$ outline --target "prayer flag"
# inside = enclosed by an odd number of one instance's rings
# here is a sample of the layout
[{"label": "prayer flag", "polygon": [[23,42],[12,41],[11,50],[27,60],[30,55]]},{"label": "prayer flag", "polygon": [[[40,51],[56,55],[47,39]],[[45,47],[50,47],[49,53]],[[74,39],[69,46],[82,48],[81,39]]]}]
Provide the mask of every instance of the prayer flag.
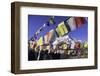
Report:
[{"label": "prayer flag", "polygon": [[54,30],[51,30],[47,33],[46,34],[44,37],[44,42],[45,44],[48,43],[52,42],[54,38],[53,39],[54,35]]},{"label": "prayer flag", "polygon": [[50,18],[49,23],[54,25],[55,24],[54,17],[54,16]]},{"label": "prayer flag", "polygon": [[76,18],[72,17],[70,18],[66,21],[65,22],[66,26],[68,27],[69,26],[71,31],[75,30],[76,28],[76,24],[75,19]]},{"label": "prayer flag", "polygon": [[37,42],[38,45],[43,45],[43,36],[42,38],[41,36]]},{"label": "prayer flag", "polygon": [[47,39],[47,35],[45,35],[44,38],[44,44],[48,43]]},{"label": "prayer flag", "polygon": [[33,41],[30,40],[29,43],[29,48],[33,49]]},{"label": "prayer flag", "polygon": [[52,32],[52,36],[50,40],[51,43],[56,40],[57,36],[58,37],[56,32],[55,31],[55,30],[50,31]]},{"label": "prayer flag", "polygon": [[59,35],[59,36],[63,36],[65,34],[69,32],[69,27],[65,25],[65,22],[60,22],[62,23],[58,24],[58,28],[57,26],[56,30]]},{"label": "prayer flag", "polygon": [[86,41],[84,44],[84,48],[88,48],[88,43]]},{"label": "prayer flag", "polygon": [[59,36],[59,37],[63,35],[62,34],[58,27],[57,26],[56,31]]},{"label": "prayer flag", "polygon": [[85,18],[83,17],[75,17],[76,27],[79,27],[83,25],[84,23],[85,25]]},{"label": "prayer flag", "polygon": [[62,29],[65,35],[65,33],[68,33],[69,29],[68,31],[68,26],[67,28],[64,22],[64,21],[59,24]]}]

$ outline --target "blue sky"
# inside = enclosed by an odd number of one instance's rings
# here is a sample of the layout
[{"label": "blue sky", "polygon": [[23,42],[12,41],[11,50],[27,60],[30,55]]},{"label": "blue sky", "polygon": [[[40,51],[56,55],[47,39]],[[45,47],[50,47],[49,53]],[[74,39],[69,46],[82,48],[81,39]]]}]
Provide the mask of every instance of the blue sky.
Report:
[{"label": "blue sky", "polygon": [[[37,15],[28,15],[28,40],[32,37],[39,28],[50,19],[51,16]],[[87,41],[88,37],[88,23],[87,22],[84,24],[85,25],[75,30],[70,32],[68,35],[73,38],[84,41]],[[40,36],[43,36],[52,29],[55,29],[58,24],[66,19],[66,16],[56,16],[54,17],[56,24],[54,25],[48,26],[43,29],[41,33],[38,34],[37,38],[39,39]]]}]

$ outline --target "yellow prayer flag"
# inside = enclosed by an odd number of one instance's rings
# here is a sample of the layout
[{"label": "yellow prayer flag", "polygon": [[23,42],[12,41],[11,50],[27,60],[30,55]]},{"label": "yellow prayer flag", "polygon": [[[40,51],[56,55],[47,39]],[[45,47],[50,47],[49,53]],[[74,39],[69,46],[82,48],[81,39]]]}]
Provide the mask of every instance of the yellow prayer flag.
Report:
[{"label": "yellow prayer flag", "polygon": [[66,26],[64,22],[61,22],[60,24],[64,32],[65,33],[63,34],[68,33],[68,28],[67,30]]},{"label": "yellow prayer flag", "polygon": [[40,37],[40,38],[37,42],[38,45],[43,45],[43,37]]},{"label": "yellow prayer flag", "polygon": [[56,28],[56,32],[57,32],[59,36],[63,36],[62,35],[58,27]]},{"label": "yellow prayer flag", "polygon": [[61,36],[65,35],[64,34],[64,30],[62,29],[62,25],[58,25],[58,28],[61,33]]},{"label": "yellow prayer flag", "polygon": [[88,43],[86,41],[84,44],[84,48],[88,48]]},{"label": "yellow prayer flag", "polygon": [[68,30],[65,25],[64,22],[60,22],[62,23],[58,24],[58,26],[56,30],[60,37],[61,36],[62,36],[66,33],[68,33]]}]

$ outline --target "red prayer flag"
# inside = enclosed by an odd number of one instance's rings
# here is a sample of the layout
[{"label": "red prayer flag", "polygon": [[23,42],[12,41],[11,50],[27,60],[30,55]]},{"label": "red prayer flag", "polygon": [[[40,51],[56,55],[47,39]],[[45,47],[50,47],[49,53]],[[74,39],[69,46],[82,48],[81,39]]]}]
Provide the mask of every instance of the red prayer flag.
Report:
[{"label": "red prayer flag", "polygon": [[53,33],[49,32],[47,34],[47,41],[49,42],[51,38],[52,34]]},{"label": "red prayer flag", "polygon": [[85,25],[85,18],[83,17],[75,17],[76,27],[79,27],[83,25],[84,23]]}]

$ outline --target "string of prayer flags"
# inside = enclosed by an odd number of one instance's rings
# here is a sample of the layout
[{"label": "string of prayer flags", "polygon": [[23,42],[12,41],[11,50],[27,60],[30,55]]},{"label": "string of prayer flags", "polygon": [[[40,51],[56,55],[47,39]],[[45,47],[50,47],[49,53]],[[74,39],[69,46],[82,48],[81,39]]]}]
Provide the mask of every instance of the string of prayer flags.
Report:
[{"label": "string of prayer flags", "polygon": [[49,20],[50,21],[48,21],[44,24],[43,25],[43,26],[39,28],[39,30],[35,33],[34,37],[35,37],[36,40],[37,38],[37,36],[44,28],[45,27],[47,26],[45,25],[50,26],[50,24],[55,24],[54,17],[53,15]]},{"label": "string of prayer flags", "polygon": [[[57,37],[63,36],[67,34],[71,31],[73,31],[82,26],[87,22],[88,18],[86,17],[66,17],[66,20],[59,23],[56,27],[57,28],[50,31],[43,37],[40,37],[39,41],[38,39],[38,44],[40,45],[44,43],[42,42],[46,43],[49,43],[54,41]],[[42,25],[37,32],[35,34],[33,39],[37,39],[37,35],[42,31],[43,31],[44,27],[49,26],[50,26],[50,24],[54,25],[55,23],[54,16],[50,17],[49,21],[47,21],[44,25],[43,23],[43,27]],[[44,38],[44,41],[43,39]]]}]

